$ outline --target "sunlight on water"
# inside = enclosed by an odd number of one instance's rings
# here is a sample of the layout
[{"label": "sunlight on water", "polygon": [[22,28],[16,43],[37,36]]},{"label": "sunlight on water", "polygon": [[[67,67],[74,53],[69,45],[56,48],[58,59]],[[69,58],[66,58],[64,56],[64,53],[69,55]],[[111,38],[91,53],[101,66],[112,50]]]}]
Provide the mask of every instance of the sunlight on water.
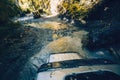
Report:
[{"label": "sunlight on water", "polygon": [[64,24],[61,23],[56,21],[57,22],[53,21],[55,22],[47,21],[46,22],[34,23],[27,24],[27,26],[37,27],[37,28],[50,29],[55,30],[64,29],[68,28],[68,25]]},{"label": "sunlight on water", "polygon": [[67,28],[67,25],[59,23],[60,22],[47,22],[43,24],[42,22],[41,26],[45,28],[49,28],[55,30],[63,29]]}]

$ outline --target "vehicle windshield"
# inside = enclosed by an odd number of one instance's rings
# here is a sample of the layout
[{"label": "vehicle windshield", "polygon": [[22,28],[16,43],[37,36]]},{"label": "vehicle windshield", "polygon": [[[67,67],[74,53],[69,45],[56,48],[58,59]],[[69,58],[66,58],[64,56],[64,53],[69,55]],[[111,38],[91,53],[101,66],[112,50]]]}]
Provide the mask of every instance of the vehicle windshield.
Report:
[{"label": "vehicle windshield", "polygon": [[38,70],[38,72],[41,72],[53,69],[62,68],[72,68],[81,66],[85,66],[98,65],[102,65],[115,64],[115,63],[109,60],[105,59],[78,59],[74,60],[70,60],[57,62],[49,63],[41,65],[41,66]]},{"label": "vehicle windshield", "polygon": [[114,73],[106,71],[99,71],[95,72],[90,72],[77,74],[74,74],[66,76],[64,80],[120,80],[120,76]]}]

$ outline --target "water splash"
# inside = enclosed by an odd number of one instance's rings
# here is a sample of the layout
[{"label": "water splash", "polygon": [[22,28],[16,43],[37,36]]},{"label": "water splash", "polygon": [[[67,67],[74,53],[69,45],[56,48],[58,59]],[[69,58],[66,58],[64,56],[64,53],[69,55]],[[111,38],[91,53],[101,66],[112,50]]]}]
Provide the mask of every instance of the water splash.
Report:
[{"label": "water splash", "polygon": [[51,14],[55,16],[59,14],[58,9],[58,7],[62,1],[63,0],[50,0],[50,8]]}]

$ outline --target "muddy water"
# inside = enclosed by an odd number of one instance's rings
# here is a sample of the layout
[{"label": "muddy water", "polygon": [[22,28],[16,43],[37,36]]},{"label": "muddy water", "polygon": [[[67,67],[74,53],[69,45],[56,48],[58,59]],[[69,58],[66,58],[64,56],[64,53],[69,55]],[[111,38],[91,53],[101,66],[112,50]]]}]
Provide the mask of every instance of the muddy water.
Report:
[{"label": "muddy water", "polygon": [[[81,57],[82,58],[86,58],[88,56],[88,52],[85,51],[87,50],[82,49],[82,44],[83,46],[82,41],[81,43],[83,37],[88,34],[88,32],[83,30],[79,30],[78,27],[73,26],[69,24],[67,24],[63,22],[56,18],[51,18],[47,19],[40,19],[24,22],[25,27],[26,26],[29,26],[40,29],[44,30],[48,30],[48,34],[45,34],[45,36],[43,32],[43,34],[45,39],[46,40],[42,41],[43,43],[42,49],[37,53],[30,58],[28,62],[23,69],[23,71],[21,71],[20,75],[20,79],[23,80],[32,80],[33,77],[34,79],[35,73],[37,69],[36,67],[38,67],[42,64],[46,62],[46,61],[49,56],[49,54],[53,53],[66,52],[76,52],[80,53]],[[32,77],[29,77],[30,76]]]},{"label": "muddy water", "polygon": [[[105,53],[101,51],[100,51],[93,53],[92,53],[88,51],[82,47],[83,45],[82,40],[88,33],[87,31],[79,29],[79,28],[63,22],[57,18],[43,18],[39,19],[35,19],[22,22],[23,25],[33,27],[33,28],[42,29],[43,33],[40,31],[38,35],[37,33],[38,36],[41,35],[43,36],[38,37],[36,41],[41,41],[42,45],[40,44],[35,44],[35,46],[36,46],[40,45],[42,48],[38,50],[40,51],[36,53],[31,57],[30,57],[20,73],[19,79],[22,80],[33,80],[34,76],[35,77],[38,66],[39,68],[41,64],[46,63],[49,56],[49,54],[53,53],[66,52],[78,52],[80,54],[81,58],[85,58],[98,57],[106,57],[107,52]],[[80,25],[79,27],[81,27]]]}]

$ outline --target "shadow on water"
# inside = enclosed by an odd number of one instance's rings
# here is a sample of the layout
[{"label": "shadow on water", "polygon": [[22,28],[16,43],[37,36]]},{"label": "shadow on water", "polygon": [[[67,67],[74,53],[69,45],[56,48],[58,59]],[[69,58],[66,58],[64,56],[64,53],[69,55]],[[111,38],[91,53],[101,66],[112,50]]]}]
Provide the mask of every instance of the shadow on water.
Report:
[{"label": "shadow on water", "polygon": [[[1,45],[0,46],[0,47],[4,48],[0,51],[2,52],[0,55],[3,58],[0,58],[0,75],[1,75],[0,79],[3,80],[8,80],[6,79],[13,80],[18,80],[18,78],[19,74],[30,57],[34,55],[34,54],[39,52],[43,45],[47,44],[47,41],[51,40],[50,37],[51,35],[49,33],[53,30],[48,29],[44,29],[43,31],[43,29],[27,26],[29,27],[23,27],[16,29],[13,31],[7,36],[0,40]],[[47,36],[49,35],[49,37]]]}]

